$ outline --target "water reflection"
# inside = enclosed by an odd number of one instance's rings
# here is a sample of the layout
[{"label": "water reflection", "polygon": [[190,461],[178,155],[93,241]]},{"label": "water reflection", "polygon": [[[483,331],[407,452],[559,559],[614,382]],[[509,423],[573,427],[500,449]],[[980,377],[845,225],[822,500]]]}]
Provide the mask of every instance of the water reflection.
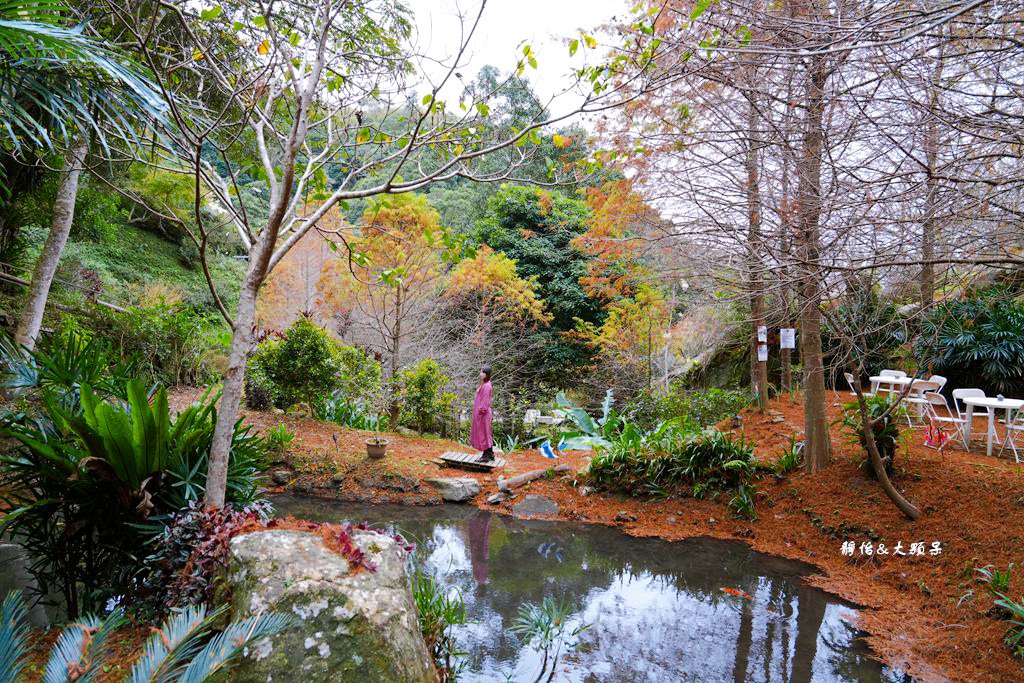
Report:
[{"label": "water reflection", "polygon": [[397,530],[418,542],[418,562],[464,597],[471,623],[456,632],[460,644],[469,654],[465,681],[533,680],[540,667],[540,656],[509,631],[520,605],[552,595],[568,601],[574,609],[567,630],[589,623],[577,646],[560,664],[555,680],[572,682],[611,681],[752,681],[756,682],[887,681],[900,679],[869,659],[868,651],[849,622],[856,610],[836,598],[805,584],[806,566],[756,553],[741,543],[703,539],[671,543],[630,537],[608,527],[520,520],[469,507],[412,508],[397,506],[364,507],[281,497],[274,501],[280,512],[326,521],[365,520]]}]

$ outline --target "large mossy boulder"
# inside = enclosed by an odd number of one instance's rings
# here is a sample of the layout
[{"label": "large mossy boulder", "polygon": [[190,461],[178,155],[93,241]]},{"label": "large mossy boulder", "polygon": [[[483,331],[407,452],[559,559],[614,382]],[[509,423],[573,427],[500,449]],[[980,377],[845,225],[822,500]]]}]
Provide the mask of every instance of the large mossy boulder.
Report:
[{"label": "large mossy boulder", "polygon": [[296,627],[259,641],[247,649],[231,680],[245,682],[303,681],[414,682],[434,682],[434,670],[418,622],[407,566],[406,550],[393,538],[371,531],[353,530],[350,539],[376,567],[375,571],[350,564],[344,557],[327,547],[319,534],[286,530],[267,530],[236,536],[231,541],[230,581],[234,617],[240,618],[264,611],[286,612],[296,616]]}]

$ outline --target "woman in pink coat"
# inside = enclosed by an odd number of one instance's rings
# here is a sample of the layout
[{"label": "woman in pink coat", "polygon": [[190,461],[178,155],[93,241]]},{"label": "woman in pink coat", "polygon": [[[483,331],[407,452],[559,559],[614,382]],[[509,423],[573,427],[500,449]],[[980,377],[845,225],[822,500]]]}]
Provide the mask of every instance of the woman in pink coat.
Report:
[{"label": "woman in pink coat", "polygon": [[493,440],[491,426],[491,409],[492,387],[490,380],[491,374],[491,366],[485,366],[481,369],[480,376],[481,383],[475,396],[470,438],[470,445],[474,448],[484,451],[479,462],[488,462],[494,460],[493,449]]}]

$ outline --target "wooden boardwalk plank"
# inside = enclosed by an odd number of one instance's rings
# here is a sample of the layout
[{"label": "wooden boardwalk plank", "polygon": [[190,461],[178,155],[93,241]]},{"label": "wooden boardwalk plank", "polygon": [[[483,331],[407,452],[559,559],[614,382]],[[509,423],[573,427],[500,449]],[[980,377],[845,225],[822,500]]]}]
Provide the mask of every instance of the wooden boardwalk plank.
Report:
[{"label": "wooden boardwalk plank", "polygon": [[449,451],[442,454],[439,459],[447,465],[468,469],[482,471],[491,471],[496,468],[501,467],[507,464],[507,460],[500,458],[496,458],[492,461],[484,463],[479,461],[480,454]]}]

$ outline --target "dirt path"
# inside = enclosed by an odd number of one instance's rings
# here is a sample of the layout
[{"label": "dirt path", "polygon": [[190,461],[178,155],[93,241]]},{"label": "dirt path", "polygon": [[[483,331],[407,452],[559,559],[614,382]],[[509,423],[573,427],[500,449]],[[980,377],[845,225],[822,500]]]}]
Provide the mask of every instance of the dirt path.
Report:
[{"label": "dirt path", "polygon": [[[860,452],[834,427],[834,464],[813,476],[800,473],[760,481],[756,521],[733,519],[724,503],[680,498],[651,502],[604,494],[581,495],[574,473],[530,483],[514,499],[493,507],[508,513],[525,492],[545,495],[559,503],[559,517],[620,526],[629,534],[676,540],[696,536],[743,539],[757,550],[815,564],[823,573],[810,579],[812,584],[866,607],[858,625],[870,633],[868,643],[886,664],[905,671],[921,681],[1024,681],[1024,663],[1012,657],[1002,641],[1007,624],[986,615],[993,602],[976,579],[974,567],[992,564],[1000,568],[1024,564],[1024,468],[1008,461],[947,448],[945,455],[924,447],[922,430],[906,430],[908,447],[900,450],[897,487],[925,513],[915,522],[908,521],[885,496],[878,484],[859,471]],[[402,437],[389,433],[389,453],[382,461],[368,463],[363,443],[370,434],[308,419],[245,411],[246,419],[262,431],[283,422],[299,435],[287,459],[297,479],[279,490],[368,501],[439,502],[432,492],[399,493],[366,486],[366,475],[389,473],[417,479],[432,476],[471,476],[481,481],[483,491],[473,502],[486,507],[485,497],[496,490],[496,476],[441,468],[430,461],[446,450],[470,450],[451,441]],[[765,416],[745,411],[742,432],[756,443],[758,457],[772,459],[802,430],[802,405],[775,400]],[[587,453],[572,452],[553,462],[533,451],[510,453],[504,477],[562,462],[578,468],[586,464]],[[890,555],[861,554],[861,543],[886,544]],[[906,553],[912,543],[924,543],[924,556],[892,554],[898,543]],[[1024,579],[1019,571],[1011,580],[1010,596],[1024,595]],[[174,405],[185,405],[199,395],[195,392],[175,392]],[[840,551],[845,540],[856,544],[853,557]],[[620,511],[636,521],[615,522]],[[942,553],[931,555],[932,543],[939,542]],[[975,434],[985,433],[980,419]],[[829,409],[837,417],[838,404]]]}]

